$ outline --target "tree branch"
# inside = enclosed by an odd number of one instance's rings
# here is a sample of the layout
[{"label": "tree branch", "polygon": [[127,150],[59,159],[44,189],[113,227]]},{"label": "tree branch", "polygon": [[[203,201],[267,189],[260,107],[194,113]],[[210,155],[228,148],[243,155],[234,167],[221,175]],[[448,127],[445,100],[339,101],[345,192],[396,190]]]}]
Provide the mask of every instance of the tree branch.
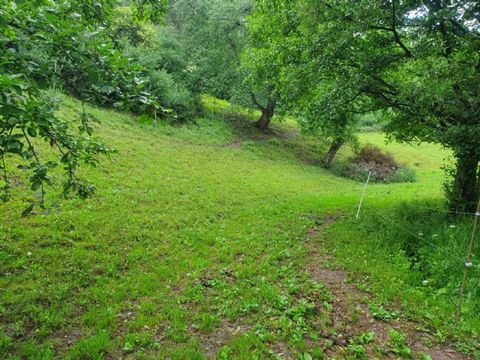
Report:
[{"label": "tree branch", "polygon": [[[38,166],[42,166],[39,158],[27,134],[24,128],[21,129],[21,130],[27,143],[29,147],[30,152],[31,151]],[[45,204],[45,191],[44,187],[43,178],[40,182],[40,189],[41,195],[40,204],[41,208],[44,208]]]},{"label": "tree branch", "polygon": [[404,45],[396,28],[397,24],[396,23],[396,17],[395,0],[392,0],[392,30],[394,37],[395,41],[402,49],[407,57],[412,58],[413,56],[409,49]]},{"label": "tree branch", "polygon": [[393,30],[392,28],[383,26],[374,25],[370,25],[369,27],[370,29],[379,30],[387,31],[388,32],[392,32]]},{"label": "tree branch", "polygon": [[250,94],[252,101],[261,111],[265,111],[266,110],[265,107],[260,104],[257,99],[255,94],[253,93],[255,92],[250,92]]}]

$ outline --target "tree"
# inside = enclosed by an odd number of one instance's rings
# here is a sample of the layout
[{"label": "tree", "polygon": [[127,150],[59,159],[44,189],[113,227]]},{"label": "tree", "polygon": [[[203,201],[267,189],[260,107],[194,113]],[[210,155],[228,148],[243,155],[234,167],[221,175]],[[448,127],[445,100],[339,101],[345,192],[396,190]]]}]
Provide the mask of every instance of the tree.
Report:
[{"label": "tree", "polygon": [[[306,63],[286,64],[282,72],[282,79],[278,90],[288,111],[298,119],[300,125],[304,131],[317,133],[330,141],[330,146],[323,160],[324,166],[328,168],[343,145],[348,142],[355,142],[356,138],[355,133],[357,129],[358,115],[361,111],[355,101],[359,95],[355,88],[351,87],[349,83],[351,73],[331,73],[311,62]],[[297,44],[300,54],[305,47],[305,42],[302,38],[302,44]],[[361,104],[365,104],[365,99]]]},{"label": "tree", "polygon": [[[282,34],[281,30],[278,26],[280,21],[277,17],[282,13],[276,12],[274,17],[270,17],[268,11],[268,6],[264,6],[262,1],[255,2],[254,11],[247,21],[247,42],[242,52],[241,59],[241,65],[242,69],[246,75],[244,82],[249,93],[252,102],[261,113],[261,115],[255,125],[261,130],[267,130],[273,117],[279,101],[277,90],[280,60],[277,57],[278,54],[272,46],[272,44],[279,44]],[[278,20],[276,24],[274,20]]]},{"label": "tree", "polygon": [[[44,0],[26,1],[3,1],[0,7],[0,165],[3,182],[1,197],[4,201],[9,198],[10,180],[10,161],[14,156],[21,161],[19,168],[29,173],[31,189],[40,192],[39,206],[44,206],[44,186],[50,183],[49,171],[60,163],[67,176],[64,185],[64,194],[75,193],[82,198],[91,195],[95,187],[77,176],[77,170],[81,163],[93,164],[97,163],[97,155],[112,152],[109,148],[95,141],[92,135],[92,116],[82,108],[77,119],[61,120],[56,115],[56,102],[43,89],[59,80],[60,85],[84,101],[92,100],[98,103],[112,105],[117,102],[127,109],[133,108],[132,103],[142,104],[148,107],[157,105],[143,91],[143,84],[139,76],[141,69],[131,64],[114,49],[107,35],[112,10],[117,5],[115,0],[96,0],[55,2]],[[42,139],[59,155],[58,161],[47,161],[42,159],[33,141],[35,137]],[[138,14],[148,14],[154,18],[164,6],[161,1],[137,1]],[[36,203],[32,202],[26,209],[25,214],[31,211]]]},{"label": "tree", "polygon": [[[255,126],[263,131],[267,130],[274,115],[277,104],[277,99],[273,92],[273,88],[265,82],[261,85],[252,81],[253,72],[248,67],[247,55],[251,49],[250,46],[255,42],[252,38],[252,28],[247,29],[247,19],[252,10],[252,2],[248,0],[238,0],[231,2],[221,2],[212,9],[210,22],[211,32],[214,42],[220,45],[217,49],[217,54],[210,54],[208,61],[215,64],[214,59],[223,59],[224,67],[232,74],[226,78],[220,79],[223,84],[226,80],[229,85],[227,99],[250,108],[257,108],[261,113],[260,118],[256,121]],[[219,71],[216,66],[213,71]]]},{"label": "tree", "polygon": [[[355,140],[355,128],[358,118],[353,110],[352,101],[356,99],[357,91],[348,81],[352,74],[345,71],[332,72],[316,58],[317,37],[307,34],[305,19],[309,18],[310,14],[305,14],[300,2],[292,1],[274,1],[265,0],[257,2],[254,12],[249,21],[250,37],[256,41],[248,57],[250,74],[250,78],[260,82],[267,82],[281,101],[285,111],[295,116],[304,131],[318,133],[332,142],[324,158],[324,166],[329,167],[340,148],[347,142]],[[311,23],[312,29],[317,29],[315,24]],[[337,58],[337,62],[342,60]]]},{"label": "tree", "polygon": [[479,191],[480,129],[480,104],[476,100],[480,94],[480,7],[476,1],[435,0],[385,1],[362,1],[344,0],[340,1],[288,0],[279,1],[263,0],[262,4],[270,9],[274,18],[280,17],[277,11],[281,3],[285,10],[294,14],[295,23],[289,23],[298,33],[298,37],[308,39],[303,48],[283,46],[277,48],[284,58],[283,65],[290,61],[290,66],[283,66],[283,76],[288,79],[288,72],[296,61],[304,65],[310,63],[316,68],[315,74],[323,74],[336,92],[326,91],[331,94],[343,94],[341,99],[348,100],[338,113],[342,114],[342,109],[352,115],[383,109],[388,116],[387,134],[398,140],[410,142],[423,141],[438,143],[452,150],[456,159],[454,179],[448,195],[450,206],[453,210],[473,210]]},{"label": "tree", "polygon": [[190,58],[191,68],[195,69],[192,78],[192,87],[200,91],[209,93],[219,98],[228,100],[233,103],[258,110],[262,113],[255,125],[262,130],[267,129],[273,116],[278,102],[272,87],[265,82],[261,83],[253,80],[252,71],[253,60],[249,60],[250,47],[254,40],[248,38],[246,25],[248,17],[252,10],[252,1],[246,0],[223,1],[209,0],[177,0],[173,5],[168,17],[170,23],[175,26]]},{"label": "tree", "polygon": [[[228,100],[232,95],[232,90],[238,82],[237,63],[235,49],[231,46],[240,47],[239,38],[229,26],[235,22],[237,12],[235,6],[239,1],[228,3],[211,0],[179,0],[172,4],[167,17],[168,21],[177,31],[179,40],[185,49],[190,70],[191,89],[199,93],[209,93],[219,98]],[[230,11],[233,7],[235,12]]]}]

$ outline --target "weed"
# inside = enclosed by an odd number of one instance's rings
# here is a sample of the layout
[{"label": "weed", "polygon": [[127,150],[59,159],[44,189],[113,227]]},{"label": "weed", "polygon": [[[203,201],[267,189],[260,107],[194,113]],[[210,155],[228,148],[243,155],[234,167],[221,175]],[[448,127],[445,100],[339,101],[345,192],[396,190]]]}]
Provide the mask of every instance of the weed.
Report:
[{"label": "weed", "polygon": [[68,354],[67,357],[72,360],[98,360],[103,359],[105,354],[109,351],[111,344],[108,334],[102,331],[101,333],[85,339],[80,340],[73,348]]},{"label": "weed", "polygon": [[347,349],[348,353],[349,353],[351,358],[354,359],[362,360],[366,360],[368,359],[365,348],[362,344],[350,344]]},{"label": "weed", "polygon": [[432,357],[428,354],[421,354],[420,356],[420,360],[432,360]]},{"label": "weed", "polygon": [[12,346],[13,342],[12,338],[8,336],[5,334],[0,333],[0,350],[2,353],[6,353],[8,349]]},{"label": "weed", "polygon": [[398,319],[399,316],[397,312],[393,311],[389,311],[385,309],[382,305],[370,304],[369,307],[373,317],[378,320],[386,321],[387,322],[393,320]]},{"label": "weed", "polygon": [[372,331],[359,334],[353,341],[351,341],[347,348],[348,353],[350,358],[355,359],[364,360],[368,359],[366,351],[366,346],[374,341],[375,335]]},{"label": "weed", "polygon": [[218,315],[208,314],[201,314],[196,317],[196,321],[194,322],[193,326],[198,329],[207,332],[212,332],[215,328],[219,326],[220,322]]},{"label": "weed", "polygon": [[373,331],[369,331],[359,334],[357,337],[357,343],[364,345],[367,345],[373,342],[375,338],[375,334]]},{"label": "weed", "polygon": [[393,329],[389,331],[389,334],[391,351],[395,354],[403,358],[411,358],[412,356],[412,351],[408,346],[406,343],[406,334],[403,333],[399,331]]}]

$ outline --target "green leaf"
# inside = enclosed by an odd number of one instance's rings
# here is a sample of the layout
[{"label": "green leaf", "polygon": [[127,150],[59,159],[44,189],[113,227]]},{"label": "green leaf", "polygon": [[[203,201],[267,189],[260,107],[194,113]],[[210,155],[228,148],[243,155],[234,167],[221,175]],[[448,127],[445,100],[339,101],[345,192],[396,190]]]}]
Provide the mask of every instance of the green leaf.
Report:
[{"label": "green leaf", "polygon": [[38,180],[34,180],[31,184],[30,188],[31,188],[32,191],[34,191],[38,190],[41,186],[42,182]]},{"label": "green leaf", "polygon": [[30,135],[32,137],[36,137],[37,135],[37,131],[36,129],[32,127],[28,127],[27,130],[28,135]]},{"label": "green leaf", "polygon": [[313,358],[309,353],[305,352],[303,355],[303,359],[306,360],[313,360]]},{"label": "green leaf", "polygon": [[25,217],[29,215],[32,211],[34,209],[35,205],[34,203],[31,203],[22,211],[21,216],[21,217]]}]

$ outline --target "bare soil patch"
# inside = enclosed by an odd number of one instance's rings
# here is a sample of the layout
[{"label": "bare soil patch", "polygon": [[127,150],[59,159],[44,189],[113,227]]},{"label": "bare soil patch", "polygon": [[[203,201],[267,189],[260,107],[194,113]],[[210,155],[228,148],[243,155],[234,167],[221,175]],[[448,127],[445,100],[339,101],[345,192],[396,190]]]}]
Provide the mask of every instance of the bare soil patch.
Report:
[{"label": "bare soil patch", "polygon": [[223,319],[220,324],[212,333],[206,334],[199,331],[191,330],[192,335],[195,335],[200,341],[202,345],[202,349],[207,359],[216,359],[219,351],[222,347],[230,342],[233,337],[242,335],[250,331],[251,327],[247,325],[241,325],[237,322],[230,322]]}]

